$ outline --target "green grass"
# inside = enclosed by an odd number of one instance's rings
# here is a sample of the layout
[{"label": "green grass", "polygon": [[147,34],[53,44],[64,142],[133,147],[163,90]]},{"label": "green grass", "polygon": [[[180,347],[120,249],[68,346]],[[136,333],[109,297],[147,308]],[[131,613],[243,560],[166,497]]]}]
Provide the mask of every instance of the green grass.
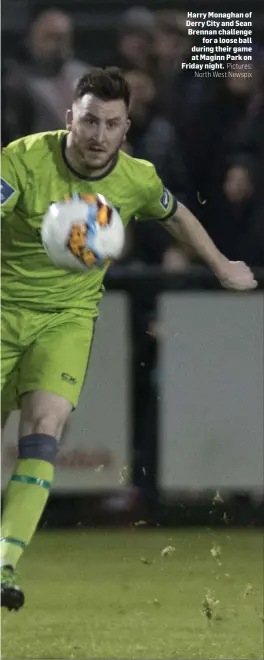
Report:
[{"label": "green grass", "polygon": [[[259,531],[162,530],[150,531],[138,527],[125,531],[98,532],[78,529],[72,532],[44,532],[37,534],[19,565],[22,585],[25,589],[26,604],[19,613],[4,612],[2,619],[2,658],[257,658],[263,658],[263,536]],[[161,550],[168,545],[176,547],[172,555],[162,556]],[[208,619],[202,608],[206,595],[212,618]]]}]

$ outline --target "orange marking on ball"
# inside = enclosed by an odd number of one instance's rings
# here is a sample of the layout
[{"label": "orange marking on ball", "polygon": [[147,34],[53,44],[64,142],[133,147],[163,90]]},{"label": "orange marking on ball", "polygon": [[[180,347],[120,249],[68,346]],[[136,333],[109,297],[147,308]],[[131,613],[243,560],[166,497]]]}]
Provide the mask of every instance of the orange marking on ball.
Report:
[{"label": "orange marking on ball", "polygon": [[87,229],[86,225],[82,224],[78,225],[73,225],[72,228],[71,234],[69,238],[68,244],[70,248],[74,255],[79,256],[81,256],[81,250],[84,248]]},{"label": "orange marking on ball", "polygon": [[88,203],[92,204],[96,204],[97,200],[96,201],[96,196],[93,194],[81,194],[81,199],[82,199]]},{"label": "orange marking on ball", "polygon": [[82,259],[86,265],[91,266],[92,266],[95,264],[96,260],[95,256],[90,249],[86,248],[82,251]]},{"label": "orange marking on ball", "polygon": [[97,215],[97,221],[99,225],[104,226],[108,224],[108,208],[106,205],[102,205],[98,210]]}]

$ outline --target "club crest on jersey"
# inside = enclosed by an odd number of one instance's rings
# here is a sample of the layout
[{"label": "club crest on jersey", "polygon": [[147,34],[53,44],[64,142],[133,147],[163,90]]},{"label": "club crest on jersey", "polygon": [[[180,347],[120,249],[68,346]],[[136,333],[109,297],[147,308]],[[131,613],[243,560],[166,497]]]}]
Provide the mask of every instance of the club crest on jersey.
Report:
[{"label": "club crest on jersey", "polygon": [[163,187],[163,191],[162,195],[160,199],[161,206],[166,210],[168,209],[170,201],[170,197],[169,192],[167,189],[168,188]]},{"label": "club crest on jersey", "polygon": [[4,205],[11,197],[15,192],[15,190],[6,180],[1,177],[1,205]]}]

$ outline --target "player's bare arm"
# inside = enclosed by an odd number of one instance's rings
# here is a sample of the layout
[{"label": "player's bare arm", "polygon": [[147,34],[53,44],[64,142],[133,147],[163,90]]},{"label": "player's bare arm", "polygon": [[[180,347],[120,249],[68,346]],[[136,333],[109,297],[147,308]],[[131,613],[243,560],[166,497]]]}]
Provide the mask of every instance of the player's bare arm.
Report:
[{"label": "player's bare arm", "polygon": [[165,227],[173,237],[182,243],[192,248],[195,252],[211,269],[221,282],[222,286],[229,289],[241,290],[251,290],[257,288],[257,282],[249,267],[243,262],[237,262],[229,261],[218,249],[198,220],[187,207],[180,203],[178,203],[177,209],[173,216],[163,223]]}]

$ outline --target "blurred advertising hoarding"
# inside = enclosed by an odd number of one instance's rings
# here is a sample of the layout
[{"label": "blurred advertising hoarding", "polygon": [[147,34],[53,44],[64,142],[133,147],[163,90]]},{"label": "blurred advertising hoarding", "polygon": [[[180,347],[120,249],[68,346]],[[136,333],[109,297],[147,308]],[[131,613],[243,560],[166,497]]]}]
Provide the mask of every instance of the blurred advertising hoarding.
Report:
[{"label": "blurred advertising hoarding", "polygon": [[263,293],[237,294],[220,292],[166,293],[160,298],[159,313],[163,328],[163,334],[160,352],[160,448],[159,485],[164,492],[180,489],[202,490],[221,488],[220,489],[264,492],[263,383],[264,362],[263,357]]}]

